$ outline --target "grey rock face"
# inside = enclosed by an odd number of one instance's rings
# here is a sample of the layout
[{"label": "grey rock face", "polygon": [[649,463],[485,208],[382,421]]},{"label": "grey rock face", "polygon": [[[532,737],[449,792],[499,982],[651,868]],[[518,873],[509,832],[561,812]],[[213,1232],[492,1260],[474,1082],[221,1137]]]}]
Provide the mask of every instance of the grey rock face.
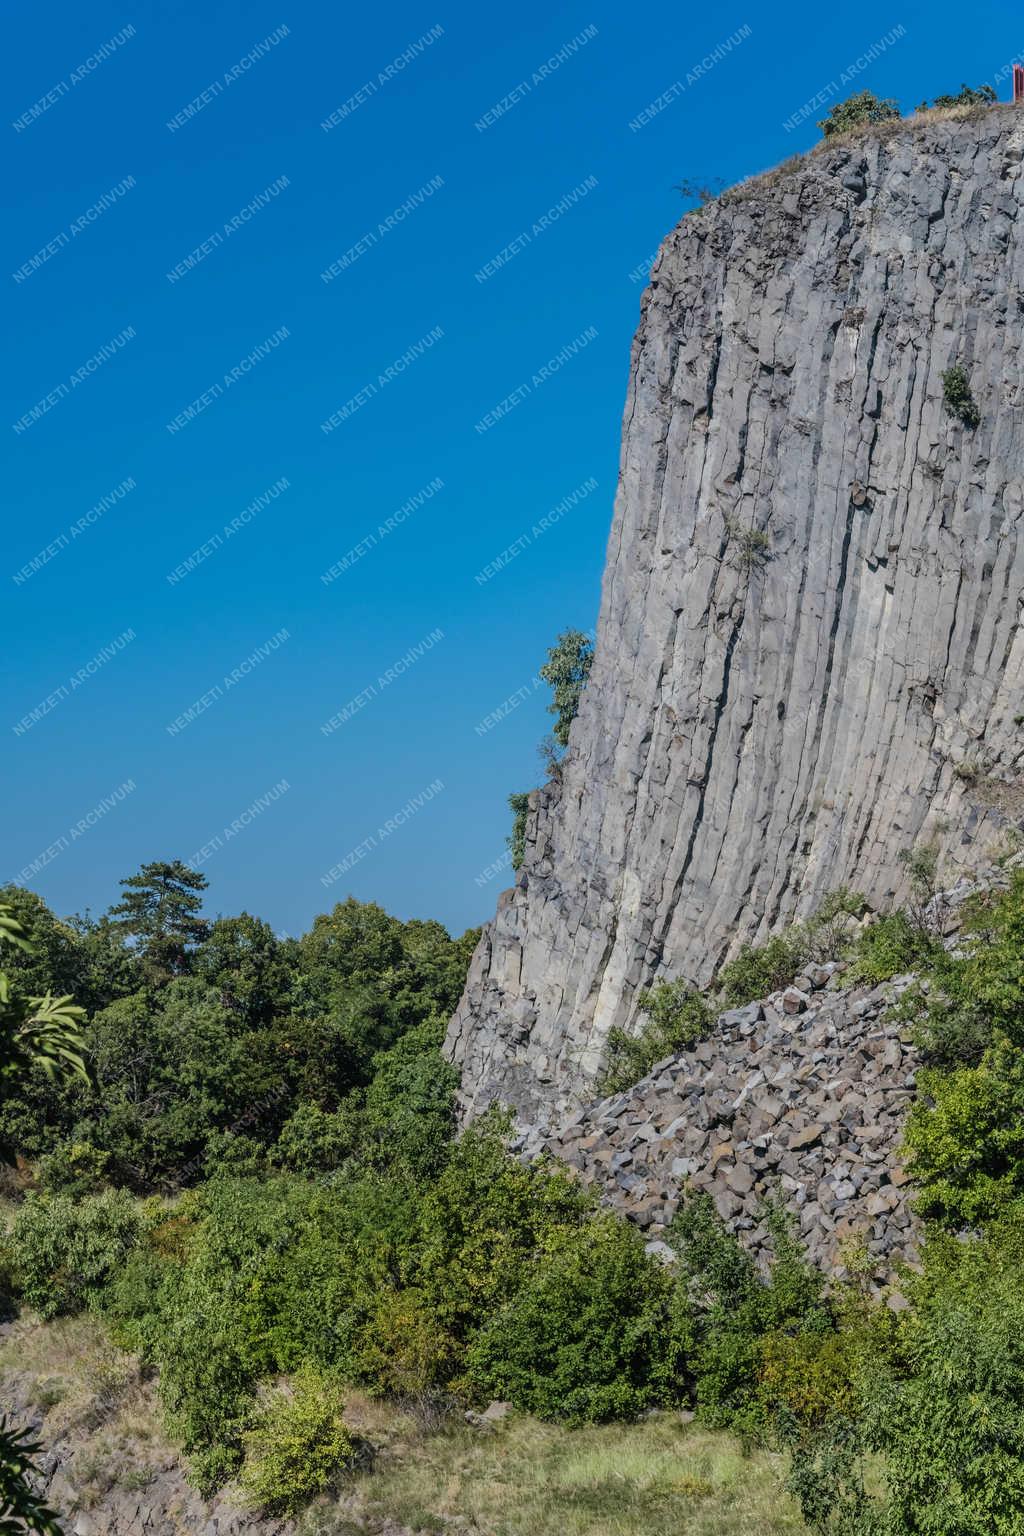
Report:
[{"label": "grey rock face", "polygon": [[[830,889],[850,883],[880,907],[903,895],[902,850],[934,837],[948,869],[969,864],[1021,805],[1022,734],[1024,514],[1024,120],[1017,108],[997,108],[964,121],[903,124],[893,133],[815,152],[792,171],[761,178],[685,219],[665,241],[646,292],[633,349],[617,495],[593,668],[559,781],[532,795],[524,864],[480,942],[445,1048],[463,1072],[463,1110],[474,1115],[495,1098],[512,1105],[524,1124],[553,1122],[588,1096],[613,1026],[636,1028],[638,992],[662,975],[705,983],[731,951],[809,913]],[[956,363],[967,369],[981,424],[969,431],[944,406],[941,372]]]},{"label": "grey rock face", "polygon": [[914,1260],[919,1235],[899,1147],[910,1093],[904,1085],[918,1058],[887,1009],[897,988],[891,983],[871,988],[814,990],[798,1017],[784,1013],[781,992],[759,1004],[752,1034],[737,1019],[738,1009],[720,1016],[709,1039],[666,1060],[628,1091],[594,1103],[557,1133],[533,1132],[522,1151],[525,1158],[550,1153],[600,1189],[604,1201],[641,1227],[655,1253],[666,1247],[661,1237],[685,1190],[708,1193],[724,1221],[761,1260],[769,1258],[772,1238],[764,1219],[766,1202],[780,1199],[791,1211],[795,1229],[812,1260],[829,1273],[844,1274],[844,1243],[855,1238],[884,1275],[899,1260]]}]

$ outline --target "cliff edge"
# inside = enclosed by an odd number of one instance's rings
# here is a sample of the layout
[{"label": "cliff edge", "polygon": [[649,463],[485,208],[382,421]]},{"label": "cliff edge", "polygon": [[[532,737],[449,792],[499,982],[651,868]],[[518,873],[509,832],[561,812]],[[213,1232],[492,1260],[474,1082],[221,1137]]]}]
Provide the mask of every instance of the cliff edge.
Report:
[{"label": "cliff edge", "polygon": [[[1012,107],[961,116],[932,113],[812,154],[687,215],[661,246],[633,345],[620,468],[592,673],[558,779],[532,795],[524,863],[480,941],[445,1050],[462,1071],[465,1113],[502,1100],[528,1125],[552,1123],[592,1093],[610,1028],[637,1026],[638,992],[663,975],[706,983],[731,951],[809,913],[832,888],[852,884],[879,907],[900,898],[905,878],[899,855],[923,839],[936,840],[949,873],[968,866],[1024,801],[1024,634],[1021,617],[1024,576],[1024,115]],[[942,373],[963,367],[980,419],[972,429],[947,408]]]}]

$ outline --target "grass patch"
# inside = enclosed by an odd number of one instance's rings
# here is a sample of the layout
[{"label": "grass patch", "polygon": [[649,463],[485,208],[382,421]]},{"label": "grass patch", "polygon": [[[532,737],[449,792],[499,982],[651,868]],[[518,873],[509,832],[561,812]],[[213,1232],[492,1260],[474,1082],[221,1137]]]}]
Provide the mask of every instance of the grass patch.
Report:
[{"label": "grass patch", "polygon": [[379,1457],[374,1471],[357,1478],[355,1493],[340,1506],[311,1510],[299,1527],[299,1536],[341,1536],[364,1520],[391,1519],[418,1531],[441,1532],[457,1519],[461,1527],[495,1536],[680,1536],[785,1536],[806,1530],[783,1486],[784,1461],[763,1453],[744,1455],[733,1438],[684,1423],[679,1415],[666,1413],[633,1425],[590,1426],[573,1430],[524,1418],[513,1418],[487,1433],[460,1425],[432,1435],[417,1435],[410,1425],[394,1426],[392,1444]]}]

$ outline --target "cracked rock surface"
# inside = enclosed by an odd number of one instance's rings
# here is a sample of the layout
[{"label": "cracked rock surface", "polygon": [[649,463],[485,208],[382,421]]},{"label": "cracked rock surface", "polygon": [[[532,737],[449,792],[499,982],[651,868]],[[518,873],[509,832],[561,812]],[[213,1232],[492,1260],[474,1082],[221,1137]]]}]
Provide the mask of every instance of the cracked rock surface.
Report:
[{"label": "cracked rock surface", "polygon": [[637,1224],[654,1243],[660,1239],[685,1190],[709,1193],[722,1220],[756,1255],[768,1259],[772,1244],[764,1219],[765,1202],[778,1199],[791,1210],[795,1229],[811,1259],[828,1273],[843,1273],[843,1242],[855,1237],[883,1272],[915,1256],[918,1231],[899,1148],[903,1119],[912,1096],[918,1056],[887,1011],[910,977],[880,986],[835,990],[834,966],[816,967],[807,993],[794,988],[721,1015],[709,1037],[660,1063],[635,1087],[579,1110],[558,1133],[527,1139],[525,1156],[548,1152],[600,1187],[604,1201]]},{"label": "cracked rock surface", "polygon": [[[524,863],[482,938],[445,1049],[463,1073],[463,1111],[475,1115],[495,1098],[513,1106],[523,1125],[554,1124],[591,1094],[611,1027],[637,1028],[638,993],[661,976],[706,983],[732,951],[810,913],[829,890],[848,883],[881,908],[904,894],[901,852],[935,838],[947,868],[969,867],[1021,805],[1024,513],[1024,115],[1002,106],[960,120],[915,119],[888,133],[824,148],[687,216],[664,242],[645,296],[633,348],[615,513],[606,566],[594,667],[558,780],[532,795]],[[957,363],[966,370],[981,420],[971,431],[944,406],[942,372]]]}]

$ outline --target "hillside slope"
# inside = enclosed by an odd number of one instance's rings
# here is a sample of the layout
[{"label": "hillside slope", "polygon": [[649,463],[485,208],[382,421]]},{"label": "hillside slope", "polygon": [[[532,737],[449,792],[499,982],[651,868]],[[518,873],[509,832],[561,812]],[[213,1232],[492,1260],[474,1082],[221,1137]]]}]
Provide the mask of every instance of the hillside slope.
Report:
[{"label": "hillside slope", "polygon": [[[814,154],[687,216],[665,241],[646,292],[632,354],[617,500],[606,565],[595,662],[559,779],[532,796],[524,864],[482,938],[445,1049],[463,1071],[463,1105],[472,1114],[499,1097],[527,1123],[549,1122],[592,1089],[610,1028],[635,1026],[639,991],[661,975],[706,982],[731,950],[811,911],[826,891],[850,883],[880,906],[902,894],[900,854],[923,838],[936,839],[949,872],[969,864],[1017,806],[1022,761],[1024,428],[1021,317],[1024,301],[1024,118],[1010,107],[959,118],[934,113]],[[963,366],[981,419],[973,431],[946,409],[942,373]]]}]

